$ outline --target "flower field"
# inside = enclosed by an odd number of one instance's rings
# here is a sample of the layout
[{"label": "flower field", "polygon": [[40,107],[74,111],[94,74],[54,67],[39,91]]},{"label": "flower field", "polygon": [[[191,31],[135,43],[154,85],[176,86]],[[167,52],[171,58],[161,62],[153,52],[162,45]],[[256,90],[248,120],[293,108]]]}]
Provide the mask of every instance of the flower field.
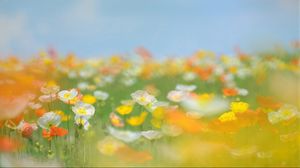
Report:
[{"label": "flower field", "polygon": [[41,52],[29,59],[23,60],[13,56],[0,60],[0,166],[39,166],[75,167],[126,166],[150,167],[200,166],[300,166],[300,96],[300,49],[286,50],[281,48],[252,55],[238,52],[234,55],[218,55],[210,51],[201,50],[188,57],[182,57],[157,60],[145,49],[140,49],[133,55],[116,55],[94,59],[81,59],[72,53],[62,56],[54,51]]}]

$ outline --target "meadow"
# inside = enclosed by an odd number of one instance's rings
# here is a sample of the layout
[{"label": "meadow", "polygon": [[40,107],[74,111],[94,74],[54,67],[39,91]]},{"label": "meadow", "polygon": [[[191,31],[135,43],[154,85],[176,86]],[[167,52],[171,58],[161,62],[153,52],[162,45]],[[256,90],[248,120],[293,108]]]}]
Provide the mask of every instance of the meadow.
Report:
[{"label": "meadow", "polygon": [[0,59],[0,166],[22,166],[89,167],[112,166],[166,167],[195,166],[300,166],[300,131],[299,126],[300,90],[299,86],[300,68],[300,48],[291,49],[277,48],[272,50],[250,55],[239,51],[233,55],[218,55],[211,51],[200,50],[190,56],[157,60],[146,49],[140,49],[135,55],[115,55],[91,59],[81,59],[74,54],[61,55],[53,50],[40,52],[31,58],[22,60],[15,56]]}]

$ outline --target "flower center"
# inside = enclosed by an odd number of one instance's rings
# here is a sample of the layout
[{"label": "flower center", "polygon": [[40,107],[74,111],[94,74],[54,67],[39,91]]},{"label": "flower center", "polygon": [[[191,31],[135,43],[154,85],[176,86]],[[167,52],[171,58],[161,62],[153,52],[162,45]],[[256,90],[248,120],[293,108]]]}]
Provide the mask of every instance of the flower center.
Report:
[{"label": "flower center", "polygon": [[86,109],[81,107],[82,108],[79,108],[77,112],[78,112],[78,114],[82,115],[86,115],[87,113]]}]

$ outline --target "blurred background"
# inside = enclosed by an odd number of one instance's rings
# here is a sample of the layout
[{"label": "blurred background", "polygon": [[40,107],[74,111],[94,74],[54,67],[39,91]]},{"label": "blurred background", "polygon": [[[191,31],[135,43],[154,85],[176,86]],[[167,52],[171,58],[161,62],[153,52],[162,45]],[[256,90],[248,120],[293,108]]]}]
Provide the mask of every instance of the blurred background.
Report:
[{"label": "blurred background", "polygon": [[104,56],[114,54],[130,54],[136,47],[143,46],[150,50],[156,58],[161,58],[173,56],[187,56],[199,49],[213,50],[218,54],[231,54],[237,47],[246,52],[253,52],[279,44],[284,46],[291,42],[299,39],[299,25],[300,21],[299,14],[299,0],[228,0],[224,1],[212,0],[129,0],[53,0],[49,1],[31,0],[24,1],[10,0],[0,0],[0,59],[13,54],[21,58],[29,57],[41,50],[49,48],[55,48],[62,54],[73,52],[82,58]]}]

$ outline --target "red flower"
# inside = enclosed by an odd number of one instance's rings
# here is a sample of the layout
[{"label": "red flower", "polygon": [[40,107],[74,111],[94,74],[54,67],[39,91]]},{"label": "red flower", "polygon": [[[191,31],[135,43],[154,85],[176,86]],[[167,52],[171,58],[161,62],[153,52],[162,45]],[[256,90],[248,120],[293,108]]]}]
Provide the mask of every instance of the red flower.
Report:
[{"label": "red flower", "polygon": [[37,127],[35,124],[25,123],[24,123],[21,129],[21,133],[23,137],[27,138],[31,137],[31,136],[35,129],[36,131]]},{"label": "red flower", "polygon": [[68,130],[66,130],[66,129],[53,126],[52,126],[49,131],[48,131],[44,129],[43,128],[42,135],[43,137],[49,140],[53,139],[52,138],[52,137],[57,136],[66,136],[64,135],[68,134]]}]

